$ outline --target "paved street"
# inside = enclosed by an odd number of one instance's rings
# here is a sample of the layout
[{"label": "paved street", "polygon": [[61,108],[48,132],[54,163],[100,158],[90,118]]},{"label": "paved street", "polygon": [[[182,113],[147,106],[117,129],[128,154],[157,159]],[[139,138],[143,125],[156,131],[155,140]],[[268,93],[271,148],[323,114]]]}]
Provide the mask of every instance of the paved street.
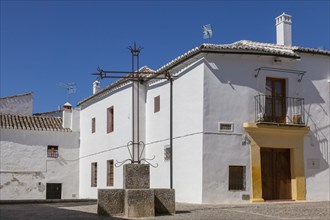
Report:
[{"label": "paved street", "polygon": [[[231,220],[243,219],[270,220],[295,220],[311,220],[315,219],[330,220],[330,202],[266,202],[268,203],[250,204],[233,204],[211,205],[196,205],[179,203],[176,205],[177,213],[173,216],[159,216],[151,218],[142,218],[145,219],[151,220],[176,219],[208,219]],[[105,219],[122,219],[124,218],[119,218],[100,216],[96,214],[96,202],[78,202],[74,203],[52,203],[30,204],[0,204],[0,220],[7,220],[15,219],[20,220],[53,220],[58,219],[62,220]]]}]

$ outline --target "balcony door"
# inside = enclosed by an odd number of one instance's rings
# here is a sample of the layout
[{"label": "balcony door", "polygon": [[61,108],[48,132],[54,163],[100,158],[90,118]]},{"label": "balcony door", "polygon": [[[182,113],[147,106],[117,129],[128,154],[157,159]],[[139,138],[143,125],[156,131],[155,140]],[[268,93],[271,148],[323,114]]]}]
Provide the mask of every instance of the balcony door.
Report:
[{"label": "balcony door", "polygon": [[285,123],[286,113],[286,88],[285,79],[273,78],[267,77],[266,80],[266,94],[265,117],[266,121],[271,122],[281,123]]}]

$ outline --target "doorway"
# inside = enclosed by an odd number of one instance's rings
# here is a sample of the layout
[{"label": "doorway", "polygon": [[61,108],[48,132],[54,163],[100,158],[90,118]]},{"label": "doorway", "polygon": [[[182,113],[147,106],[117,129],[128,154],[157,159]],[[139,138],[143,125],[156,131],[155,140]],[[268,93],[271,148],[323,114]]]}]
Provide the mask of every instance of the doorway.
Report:
[{"label": "doorway", "polygon": [[266,79],[266,88],[265,119],[266,121],[271,122],[283,123],[285,122],[286,114],[286,92],[285,79],[272,78],[268,77]]},{"label": "doorway", "polygon": [[61,199],[61,192],[62,184],[60,183],[47,183],[46,188],[46,199]]},{"label": "doorway", "polygon": [[292,199],[291,192],[291,180],[290,157],[290,149],[281,149],[265,148],[261,148],[261,163],[262,185],[262,194],[264,200],[285,200]]}]

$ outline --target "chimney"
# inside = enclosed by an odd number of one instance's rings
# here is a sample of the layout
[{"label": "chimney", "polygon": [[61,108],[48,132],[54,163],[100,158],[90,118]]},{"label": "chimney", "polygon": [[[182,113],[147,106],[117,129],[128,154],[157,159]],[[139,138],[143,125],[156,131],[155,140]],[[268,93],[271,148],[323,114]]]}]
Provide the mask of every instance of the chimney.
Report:
[{"label": "chimney", "polygon": [[277,17],[276,18],[276,40],[278,41],[275,43],[279,45],[292,46],[292,33],[291,28],[292,24],[291,20],[291,16],[284,13],[283,14]]},{"label": "chimney", "polygon": [[93,94],[97,93],[100,89],[100,81],[96,81],[98,80],[94,81],[93,86]]},{"label": "chimney", "polygon": [[71,124],[72,118],[72,105],[70,103],[66,102],[63,106],[63,113],[62,126],[65,128],[70,128],[71,130],[72,122]]}]

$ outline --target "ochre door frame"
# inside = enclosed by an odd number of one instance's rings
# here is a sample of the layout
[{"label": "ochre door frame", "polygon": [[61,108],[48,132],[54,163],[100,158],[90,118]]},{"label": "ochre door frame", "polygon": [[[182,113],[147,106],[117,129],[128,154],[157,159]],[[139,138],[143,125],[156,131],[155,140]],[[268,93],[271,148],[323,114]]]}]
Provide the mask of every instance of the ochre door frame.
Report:
[{"label": "ochre door frame", "polygon": [[309,133],[309,127],[281,126],[267,124],[245,123],[243,125],[249,136],[250,140],[250,156],[251,178],[251,202],[260,202],[264,201],[262,194],[262,187],[261,164],[260,147],[278,148],[290,148],[291,174],[292,200],[306,200],[306,194],[305,177],[304,168],[304,157],[303,153],[304,145],[304,136]]}]

